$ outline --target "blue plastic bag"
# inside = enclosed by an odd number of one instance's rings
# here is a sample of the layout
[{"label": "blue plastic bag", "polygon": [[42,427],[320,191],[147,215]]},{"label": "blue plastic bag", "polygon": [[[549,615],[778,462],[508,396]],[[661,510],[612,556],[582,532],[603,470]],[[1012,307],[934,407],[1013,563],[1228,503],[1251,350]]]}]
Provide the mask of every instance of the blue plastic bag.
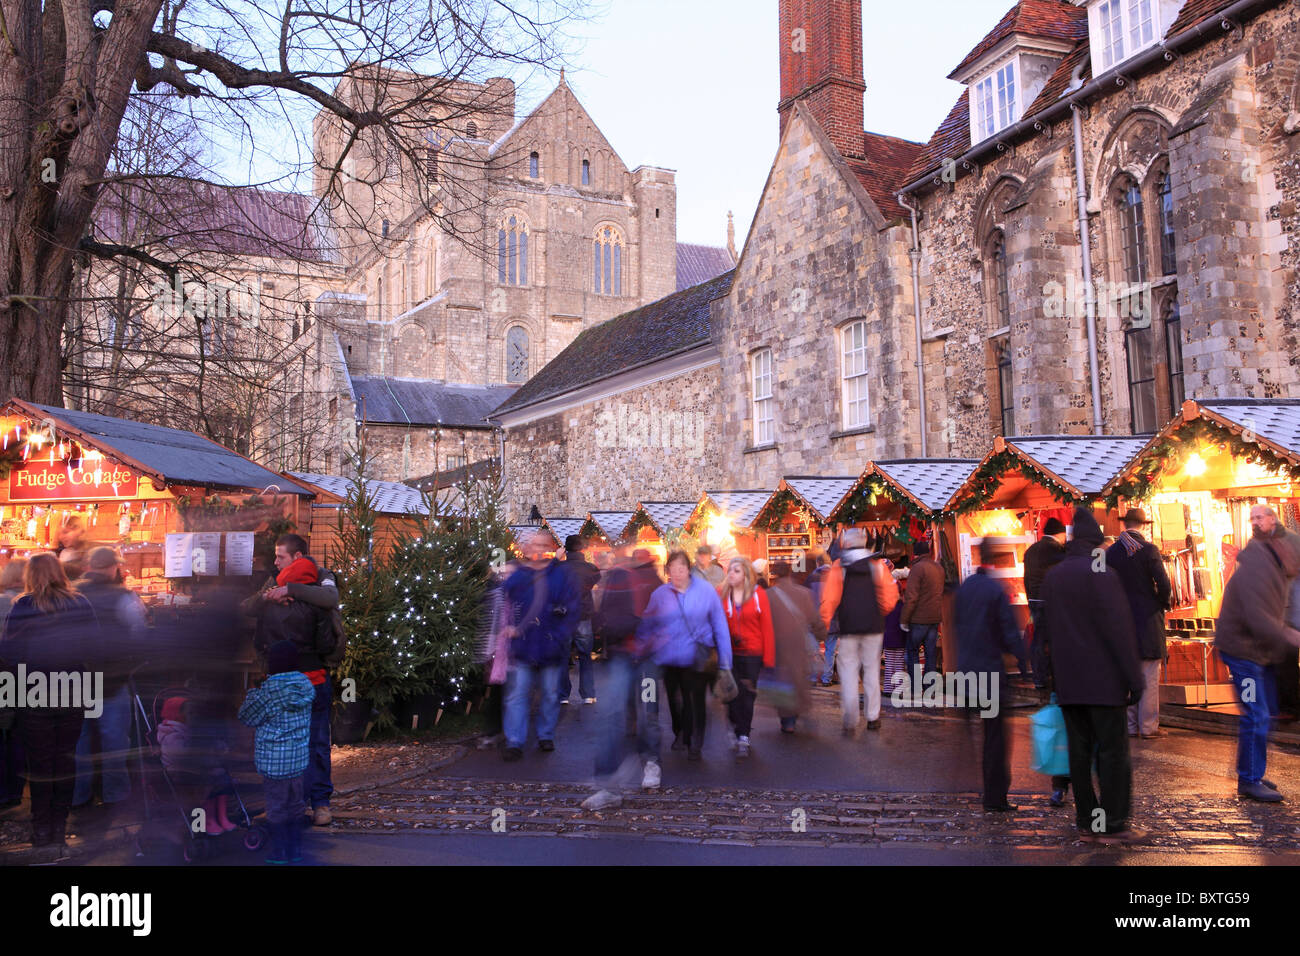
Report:
[{"label": "blue plastic bag", "polygon": [[1068,738],[1062,710],[1056,701],[1056,695],[1052,694],[1049,704],[1030,717],[1033,750],[1031,764],[1032,770],[1046,775],[1059,776],[1068,776],[1070,772],[1068,754]]}]

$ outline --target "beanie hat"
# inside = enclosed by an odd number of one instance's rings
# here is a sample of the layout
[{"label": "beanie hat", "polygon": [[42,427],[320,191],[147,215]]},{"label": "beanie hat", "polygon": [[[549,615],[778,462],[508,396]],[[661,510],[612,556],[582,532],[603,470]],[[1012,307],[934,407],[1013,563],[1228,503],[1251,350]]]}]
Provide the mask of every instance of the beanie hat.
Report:
[{"label": "beanie hat", "polygon": [[565,540],[565,551],[572,553],[577,553],[582,551],[582,540],[581,535],[568,535]]},{"label": "beanie hat", "polygon": [[184,722],[183,708],[188,699],[182,696],[174,696],[165,700],[161,712],[161,719],[165,721]]},{"label": "beanie hat", "polygon": [[267,675],[273,675],[297,670],[298,654],[297,646],[291,641],[285,640],[271,645],[267,652]]},{"label": "beanie hat", "polygon": [[317,584],[319,579],[317,566],[310,558],[302,557],[296,559],[283,570],[278,573],[276,580],[278,585],[286,585],[290,583],[297,583],[311,585]]},{"label": "beanie hat", "polygon": [[1043,532],[1043,536],[1050,536],[1067,532],[1066,528],[1062,522],[1056,517],[1050,517],[1044,525]]}]

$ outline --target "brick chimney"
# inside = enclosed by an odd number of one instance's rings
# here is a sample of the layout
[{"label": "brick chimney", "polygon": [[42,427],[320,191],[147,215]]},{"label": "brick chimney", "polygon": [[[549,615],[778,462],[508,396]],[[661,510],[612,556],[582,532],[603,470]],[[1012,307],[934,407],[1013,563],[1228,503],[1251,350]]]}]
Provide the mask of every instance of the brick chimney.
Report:
[{"label": "brick chimney", "polygon": [[864,159],[864,96],[862,0],[779,0],[781,97],[778,107],[782,134],[796,101],[803,101],[844,157]]}]

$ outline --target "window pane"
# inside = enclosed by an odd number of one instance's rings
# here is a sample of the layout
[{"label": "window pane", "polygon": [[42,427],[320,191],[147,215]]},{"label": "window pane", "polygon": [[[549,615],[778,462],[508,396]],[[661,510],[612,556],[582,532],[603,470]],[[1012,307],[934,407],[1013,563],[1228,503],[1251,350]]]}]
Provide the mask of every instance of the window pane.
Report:
[{"label": "window pane", "polygon": [[498,235],[498,281],[501,285],[506,283],[506,234],[503,228]]},{"label": "window pane", "polygon": [[519,257],[518,284],[523,285],[527,284],[527,267],[528,235],[526,231],[521,231],[519,238]]},{"label": "window pane", "polygon": [[1142,196],[1137,184],[1130,180],[1124,190],[1119,200],[1122,240],[1124,248],[1124,256],[1127,278],[1130,283],[1141,283],[1147,280],[1147,267],[1145,241],[1145,227]]},{"label": "window pane", "polygon": [[1015,122],[1015,91],[1014,64],[1009,64],[998,72],[998,89],[999,111],[998,120],[1000,128],[1005,128]]},{"label": "window pane", "polygon": [[601,293],[601,277],[600,272],[601,250],[601,245],[598,241],[593,244],[593,291],[597,293]]},{"label": "window pane", "polygon": [[1157,191],[1159,198],[1162,275],[1173,275],[1177,274],[1176,248],[1173,221],[1173,205],[1170,175],[1166,171],[1158,182]]},{"label": "window pane", "polygon": [[539,174],[539,154],[535,152],[530,155],[529,172],[531,178],[538,178]]},{"label": "window pane", "polygon": [[1152,329],[1149,327],[1126,332],[1126,343],[1132,426],[1134,434],[1152,432],[1158,430],[1152,346]]},{"label": "window pane", "polygon": [[1010,321],[1008,270],[1004,235],[999,231],[995,239],[994,251],[994,261],[999,328],[1009,327]]},{"label": "window pane", "polygon": [[613,294],[617,296],[622,294],[621,289],[621,245],[615,245],[613,250],[614,258],[614,275]]},{"label": "window pane", "polygon": [[509,233],[508,238],[509,261],[507,272],[507,277],[510,284],[517,284],[517,233],[513,228]]},{"label": "window pane", "polygon": [[1165,324],[1166,359],[1168,368],[1170,397],[1173,413],[1177,413],[1185,398],[1180,312],[1177,299],[1171,301],[1166,311]]}]

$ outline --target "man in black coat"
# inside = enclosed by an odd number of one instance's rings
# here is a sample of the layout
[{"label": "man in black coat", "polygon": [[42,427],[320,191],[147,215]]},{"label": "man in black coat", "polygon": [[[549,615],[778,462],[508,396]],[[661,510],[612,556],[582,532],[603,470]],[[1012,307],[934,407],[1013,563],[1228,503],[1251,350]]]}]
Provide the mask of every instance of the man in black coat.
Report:
[{"label": "man in black coat", "polygon": [[1159,551],[1141,535],[1140,528],[1151,523],[1141,509],[1129,509],[1121,520],[1126,529],[1106,552],[1107,564],[1120,576],[1132,613],[1144,682],[1142,699],[1127,710],[1128,734],[1146,739],[1166,736],[1159,729],[1159,678],[1160,666],[1166,655],[1165,611],[1170,607],[1172,588]]},{"label": "man in black coat", "polygon": [[1037,640],[1037,633],[1041,627],[1042,612],[1041,587],[1045,574],[1065,557],[1066,528],[1058,518],[1052,516],[1044,525],[1042,538],[1027,549],[1024,556],[1024,586],[1034,632],[1034,640],[1030,649],[1033,677],[1036,688],[1042,690],[1046,688],[1049,677],[1049,667],[1042,643]]},{"label": "man in black coat", "polygon": [[[579,676],[579,693],[586,704],[596,704],[594,669],[592,657],[594,642],[593,626],[594,608],[593,590],[600,580],[600,570],[586,559],[582,550],[583,542],[579,535],[571,535],[566,538],[564,568],[574,578],[581,597],[581,618],[572,643],[572,649],[577,651]],[[573,687],[570,677],[572,650],[560,677],[559,696],[561,704],[568,704]]]},{"label": "man in black coat", "polygon": [[983,688],[989,694],[980,707],[967,700],[967,715],[978,713],[983,720],[983,803],[986,812],[1006,812],[1018,809],[1007,800],[1010,783],[1010,773],[1003,713],[1000,704],[1005,683],[1003,654],[1010,653],[1023,661],[1025,653],[1022,639],[1014,618],[1006,591],[1000,581],[988,574],[1004,546],[993,538],[984,538],[980,545],[981,566],[960,585],[955,596],[954,616],[957,638],[958,676],[965,679],[967,687]]},{"label": "man in black coat", "polygon": [[[1140,700],[1144,686],[1132,616],[1119,574],[1107,566],[1100,528],[1089,507],[1078,507],[1073,519],[1074,535],[1064,560],[1046,574],[1041,593],[1044,604],[1044,638],[1048,641],[1054,687],[1064,715],[1068,735],[1071,778],[1075,791],[1076,825],[1085,839],[1128,843],[1142,841],[1147,834],[1129,827],[1131,780],[1126,707]],[[1101,798],[1094,792],[1092,774],[1095,756]]]}]

